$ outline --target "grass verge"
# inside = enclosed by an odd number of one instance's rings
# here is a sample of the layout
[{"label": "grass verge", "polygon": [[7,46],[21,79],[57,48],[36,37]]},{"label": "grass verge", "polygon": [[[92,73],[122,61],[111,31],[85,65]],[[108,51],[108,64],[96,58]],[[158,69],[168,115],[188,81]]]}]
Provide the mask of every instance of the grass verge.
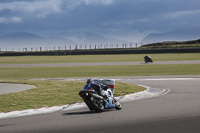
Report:
[{"label": "grass verge", "polygon": [[[5,56],[0,56],[0,64],[30,64],[49,63],[76,63],[95,62],[133,62],[131,61],[143,62],[143,57],[146,55],[144,54],[122,54],[118,55],[78,55],[58,56]],[[150,54],[154,61],[167,61],[186,60],[200,60],[200,53],[175,53],[173,54]]]},{"label": "grass verge", "polygon": [[0,68],[0,78],[1,80],[20,79],[32,79],[43,78],[47,78],[52,77],[50,78],[77,77],[89,77],[110,76],[142,76],[169,75],[199,75],[200,73],[200,64],[180,64],[160,65],[155,65],[151,64],[149,65],[137,65],[117,66],[83,66],[63,67],[24,67],[4,68]]},{"label": "grass verge", "polygon": [[[82,100],[78,93],[81,89],[85,83],[86,82],[74,81],[48,81],[50,80],[45,81],[41,81],[35,80],[37,81],[31,81],[25,80],[23,81],[10,81],[6,83],[10,83],[27,84],[38,86],[36,88],[20,92],[1,95],[0,96],[0,112],[6,112],[18,110],[31,109],[35,109],[43,107],[48,107],[58,105],[63,105],[70,104],[78,102],[82,102]],[[145,90],[145,89],[146,88],[135,85],[126,83],[116,82],[116,89],[114,95],[115,96],[120,96]]]}]

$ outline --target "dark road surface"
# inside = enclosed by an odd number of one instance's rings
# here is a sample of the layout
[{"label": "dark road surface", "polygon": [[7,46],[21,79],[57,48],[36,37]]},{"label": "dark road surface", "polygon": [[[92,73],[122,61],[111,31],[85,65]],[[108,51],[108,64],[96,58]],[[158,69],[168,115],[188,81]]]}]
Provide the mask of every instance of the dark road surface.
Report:
[{"label": "dark road surface", "polygon": [[101,113],[92,113],[86,108],[70,111],[60,111],[52,113],[30,116],[13,118],[9,119],[4,119],[0,120],[0,132],[3,133],[9,132],[18,133],[30,133],[35,132],[57,133],[86,132],[93,133],[91,132],[99,133],[97,132],[108,133],[112,132],[121,133],[188,133],[200,133],[200,125],[199,127],[200,119],[200,76],[195,76],[199,78],[186,78],[187,76],[183,78],[171,78],[169,77],[160,79],[158,76],[156,78],[152,77],[139,78],[131,77],[127,77],[130,79],[122,79],[124,77],[119,77],[123,82],[127,82],[136,84],[140,84],[158,88],[169,88],[170,92],[164,95],[157,97],[135,101],[122,103],[122,110],[117,111],[115,110],[109,110],[105,112]]}]

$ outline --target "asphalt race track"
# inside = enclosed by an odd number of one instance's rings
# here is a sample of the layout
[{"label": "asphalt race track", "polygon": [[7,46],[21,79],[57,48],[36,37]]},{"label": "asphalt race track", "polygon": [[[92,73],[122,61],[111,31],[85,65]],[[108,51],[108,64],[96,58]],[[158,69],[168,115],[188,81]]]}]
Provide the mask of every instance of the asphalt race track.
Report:
[{"label": "asphalt race track", "polygon": [[170,89],[170,93],[156,97],[134,101],[122,103],[122,110],[108,110],[102,113],[95,113],[91,112],[86,108],[82,108],[77,110],[67,111],[59,111],[52,113],[36,115],[6,119],[0,119],[0,133],[30,133],[34,132],[57,133],[87,132],[96,133],[100,132],[105,133],[115,132],[118,133],[183,133],[200,133],[200,125],[199,127],[200,119],[200,75],[189,75],[183,76],[148,76],[126,77],[108,77],[113,78],[119,81],[149,86],[155,88],[165,88]]},{"label": "asphalt race track", "polygon": [[92,113],[86,108],[70,111],[60,111],[53,113],[30,116],[13,118],[11,119],[4,119],[0,120],[0,132],[4,133],[9,132],[21,133],[34,132],[48,132],[46,133],[55,132],[63,132],[67,133],[76,132],[117,132],[154,133],[200,133],[200,127],[199,125],[200,121],[200,89],[199,85],[200,80],[200,76],[195,76],[196,78],[179,78],[161,77],[156,76],[152,77],[119,77],[120,79],[125,78],[121,81],[132,83],[145,85],[158,88],[169,88],[171,91],[165,95],[157,97],[135,101],[132,102],[122,103],[123,109],[119,111],[113,110],[109,110],[105,112],[101,113]]},{"label": "asphalt race track", "polygon": [[30,85],[26,85],[22,84],[24,85],[20,84],[12,84],[4,83],[0,83],[0,95],[4,94],[17,92],[24,91],[25,90],[34,88],[35,86]]}]

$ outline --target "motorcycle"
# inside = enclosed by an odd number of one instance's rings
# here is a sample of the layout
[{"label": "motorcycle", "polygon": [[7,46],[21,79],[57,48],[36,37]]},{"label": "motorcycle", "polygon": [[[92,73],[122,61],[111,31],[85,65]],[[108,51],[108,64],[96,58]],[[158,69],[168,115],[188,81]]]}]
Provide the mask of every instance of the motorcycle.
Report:
[{"label": "motorcycle", "polygon": [[80,97],[82,97],[82,98],[88,107],[91,111],[100,112],[102,112],[106,109],[111,109],[115,108],[116,110],[120,110],[122,107],[119,101],[114,98],[113,95],[112,91],[110,89],[104,90],[103,91],[103,96],[98,95],[95,91],[96,90],[90,89],[85,89],[83,88],[79,93]]},{"label": "motorcycle", "polygon": [[151,62],[152,64],[153,62],[153,61],[151,57],[149,56],[145,56],[144,59],[145,59],[145,63]]}]

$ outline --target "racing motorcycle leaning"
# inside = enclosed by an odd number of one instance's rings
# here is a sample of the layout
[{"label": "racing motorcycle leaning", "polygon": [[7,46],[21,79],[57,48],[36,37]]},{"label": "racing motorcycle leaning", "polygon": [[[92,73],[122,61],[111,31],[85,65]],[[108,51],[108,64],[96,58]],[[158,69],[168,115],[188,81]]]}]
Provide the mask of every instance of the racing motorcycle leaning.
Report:
[{"label": "racing motorcycle leaning", "polygon": [[148,55],[147,54],[144,58],[145,63],[151,62],[152,64],[153,62],[152,58]]},{"label": "racing motorcycle leaning", "polygon": [[98,95],[97,91],[94,89],[83,88],[79,93],[80,97],[82,97],[82,98],[88,107],[91,111],[99,112],[103,112],[106,109],[111,109],[115,108],[116,110],[120,110],[122,108],[121,105],[118,100],[117,100],[113,97],[113,93],[109,88],[108,86],[100,85],[98,86],[101,87],[102,87],[102,94],[104,95]]}]

